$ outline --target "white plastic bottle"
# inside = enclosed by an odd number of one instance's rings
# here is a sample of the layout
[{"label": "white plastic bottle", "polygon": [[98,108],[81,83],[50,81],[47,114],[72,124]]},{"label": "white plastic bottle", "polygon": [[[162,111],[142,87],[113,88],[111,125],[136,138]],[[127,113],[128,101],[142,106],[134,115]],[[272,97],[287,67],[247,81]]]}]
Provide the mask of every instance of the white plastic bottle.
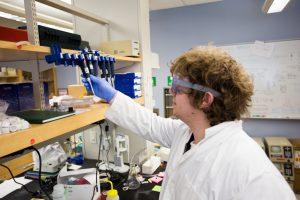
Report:
[{"label": "white plastic bottle", "polygon": [[54,186],[52,195],[53,199],[54,200],[66,200],[65,195],[65,189],[63,184],[58,184]]},{"label": "white plastic bottle", "polygon": [[106,200],[119,200],[118,191],[114,189],[113,190],[113,185],[111,181],[106,180],[105,182],[109,182],[111,186],[111,189],[107,192],[107,196]]}]

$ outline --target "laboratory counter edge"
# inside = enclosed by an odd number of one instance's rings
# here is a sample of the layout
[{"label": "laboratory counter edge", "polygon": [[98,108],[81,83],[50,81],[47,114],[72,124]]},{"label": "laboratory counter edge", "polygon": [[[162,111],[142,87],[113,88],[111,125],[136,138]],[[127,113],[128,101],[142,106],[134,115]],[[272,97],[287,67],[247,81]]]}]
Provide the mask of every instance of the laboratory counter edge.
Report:
[{"label": "laboratory counter edge", "polygon": [[[148,182],[149,183],[141,184],[139,188],[131,190],[132,189],[124,190],[123,189],[123,184],[116,188],[114,188],[118,190],[118,193],[120,200],[141,200],[139,199],[148,200],[158,200],[159,198],[159,192],[151,190],[157,185],[161,186],[161,183],[157,184],[152,183]],[[32,198],[32,194],[28,193],[24,188],[20,188],[2,198],[4,200],[8,200],[12,199],[17,200],[29,200]],[[96,164],[97,160],[87,159],[85,159],[82,166],[83,169],[90,168],[94,168]],[[31,191],[36,191],[40,189],[39,187],[38,180],[33,180],[33,181],[25,185]],[[164,171],[165,167],[166,164],[164,163],[154,172],[157,173],[161,171]],[[87,199],[90,199],[90,195],[93,195],[91,194],[87,194]],[[46,191],[50,194],[52,190],[48,190]],[[94,200],[96,196],[95,195]]]}]

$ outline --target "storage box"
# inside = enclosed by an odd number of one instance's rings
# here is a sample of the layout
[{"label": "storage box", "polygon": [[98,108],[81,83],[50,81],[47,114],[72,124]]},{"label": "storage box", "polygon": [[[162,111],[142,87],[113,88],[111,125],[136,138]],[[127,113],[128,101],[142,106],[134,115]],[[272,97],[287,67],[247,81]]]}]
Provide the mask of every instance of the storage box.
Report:
[{"label": "storage box", "polygon": [[[96,178],[96,169],[94,168],[83,169],[72,171],[66,171],[66,170],[65,166],[60,172],[57,178],[57,183],[60,184],[64,184],[65,188],[65,192],[66,200],[76,200],[91,199],[93,195],[93,191],[95,186]],[[93,184],[75,185],[70,185],[71,179],[70,180],[71,176],[73,178],[84,178]],[[97,195],[94,195],[94,199],[96,199]]]},{"label": "storage box", "polygon": [[18,29],[10,28],[2,26],[0,26],[0,40],[15,42],[24,41],[28,41],[27,31],[26,30],[22,30]]},{"label": "storage box", "polygon": [[142,96],[142,92],[140,91],[136,91],[132,92],[131,90],[131,92],[125,91],[126,92],[121,92],[128,96],[132,98],[138,98]]},{"label": "storage box", "polygon": [[87,95],[87,93],[86,88],[82,85],[68,85],[68,95],[69,95],[75,98],[81,98],[86,95]]},{"label": "storage box", "polygon": [[126,73],[119,73],[115,74],[115,78],[116,80],[121,79],[140,79],[141,77],[141,73],[139,72],[130,72]]},{"label": "storage box", "polygon": [[120,91],[126,91],[130,92],[135,91],[141,91],[141,85],[135,85],[126,84],[122,85],[115,85],[115,88]]},{"label": "storage box", "polygon": [[117,54],[123,56],[128,56],[137,57],[140,55],[139,42],[140,41],[134,40],[123,40],[119,41],[110,41],[101,43],[100,48],[100,50],[106,52],[104,53],[113,54]]},{"label": "storage box", "polygon": [[31,83],[18,83],[17,86],[18,96],[19,106],[19,110],[21,111],[25,110],[29,110],[34,109],[34,101],[33,88],[33,84]]},{"label": "storage box", "polygon": [[7,68],[7,75],[10,76],[16,76],[17,74],[17,70],[14,68]]},{"label": "storage box", "polygon": [[117,86],[128,85],[141,85],[141,78],[128,79],[124,78],[120,79],[121,78],[119,78],[115,79],[115,82],[114,82],[116,86],[119,85]]},{"label": "storage box", "polygon": [[[81,43],[81,36],[77,34],[73,33],[71,33],[52,28],[39,25],[38,24],[38,29],[40,44],[42,46],[50,46],[54,44],[59,44],[61,48],[72,49],[77,50],[79,47]],[[26,29],[27,29],[26,25],[18,28],[22,29]],[[27,35],[27,31],[25,30],[26,32]]]},{"label": "storage box", "polygon": [[10,104],[9,105],[9,106],[6,112],[6,113],[10,113],[14,112],[19,111],[19,103],[18,98],[17,85],[15,84],[0,84],[0,100],[3,100]]}]

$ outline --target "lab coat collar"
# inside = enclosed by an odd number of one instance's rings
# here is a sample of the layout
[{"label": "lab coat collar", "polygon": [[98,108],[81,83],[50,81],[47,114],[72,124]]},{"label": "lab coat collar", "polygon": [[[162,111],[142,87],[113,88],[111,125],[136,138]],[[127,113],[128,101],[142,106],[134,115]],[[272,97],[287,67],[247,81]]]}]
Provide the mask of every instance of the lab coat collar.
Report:
[{"label": "lab coat collar", "polygon": [[205,135],[203,140],[201,141],[206,140],[216,135],[220,132],[229,127],[233,128],[237,127],[235,128],[242,128],[242,121],[240,120],[236,120],[234,121],[230,121],[224,122],[219,124],[206,129],[205,131]]},{"label": "lab coat collar", "polygon": [[[237,120],[235,121],[224,122],[222,123],[206,129],[205,132],[205,137],[197,144],[191,149],[182,155],[182,157],[179,163],[180,165],[187,159],[195,154],[195,152],[199,152],[197,153],[200,157],[199,153],[203,154],[207,151],[212,148],[215,148],[216,145],[219,145],[227,139],[233,134],[240,133],[237,131],[232,131],[235,129],[242,129],[242,121]],[[185,139],[188,141],[189,137]],[[230,131],[226,131],[226,129],[228,130]],[[201,148],[200,152],[199,148]]]}]

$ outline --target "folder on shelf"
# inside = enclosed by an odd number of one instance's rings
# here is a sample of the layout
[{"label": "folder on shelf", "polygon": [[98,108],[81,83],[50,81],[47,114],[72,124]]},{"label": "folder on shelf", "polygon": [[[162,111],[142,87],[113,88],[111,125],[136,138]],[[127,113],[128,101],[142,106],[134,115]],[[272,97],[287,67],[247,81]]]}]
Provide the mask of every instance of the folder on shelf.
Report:
[{"label": "folder on shelf", "polygon": [[25,111],[22,111],[9,114],[12,116],[16,116],[25,120],[33,124],[41,124],[49,122],[66,117],[70,116],[75,114],[75,112],[64,112],[60,111],[42,110],[29,110]]}]

